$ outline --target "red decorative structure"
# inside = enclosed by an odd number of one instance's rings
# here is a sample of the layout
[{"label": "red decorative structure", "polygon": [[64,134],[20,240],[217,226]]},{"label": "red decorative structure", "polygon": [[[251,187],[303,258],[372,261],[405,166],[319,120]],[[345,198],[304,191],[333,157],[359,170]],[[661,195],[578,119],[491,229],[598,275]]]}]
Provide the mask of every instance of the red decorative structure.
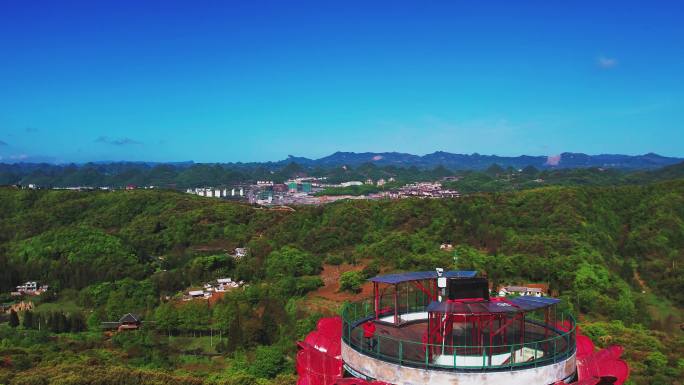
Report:
[{"label": "red decorative structure", "polygon": [[342,321],[340,317],[334,317],[332,318],[323,318],[318,321],[316,330],[308,334],[304,341],[298,342],[299,350],[297,354],[296,367],[299,377],[297,385],[330,385],[335,384],[343,375],[341,355],[340,357],[341,343]]},{"label": "red decorative structure", "polygon": [[[523,384],[528,385],[565,384],[586,385],[623,384],[629,375],[629,368],[620,358],[623,348],[616,346],[597,351],[589,338],[580,334],[572,318],[557,317],[555,306],[557,299],[536,297],[489,298],[485,279],[475,277],[475,272],[444,272],[441,277],[435,272],[419,272],[400,275],[381,276],[371,279],[374,283],[374,296],[371,301],[345,306],[341,317],[322,318],[313,332],[300,343],[297,358],[298,385],[361,384],[453,383],[456,378],[459,384]],[[364,327],[370,321],[378,327],[372,344],[364,337]],[[446,284],[444,280],[436,281],[443,277],[452,281]]]}]

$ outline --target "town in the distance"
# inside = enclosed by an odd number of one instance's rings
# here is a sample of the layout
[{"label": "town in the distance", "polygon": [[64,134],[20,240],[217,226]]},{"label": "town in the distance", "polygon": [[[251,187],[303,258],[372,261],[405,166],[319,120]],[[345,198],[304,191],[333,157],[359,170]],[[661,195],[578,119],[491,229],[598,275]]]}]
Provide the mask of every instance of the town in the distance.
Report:
[{"label": "town in the distance", "polygon": [[651,154],[633,156],[625,155],[593,155],[566,153],[554,156],[528,156],[508,157],[474,154],[468,155],[437,152],[423,156],[395,153],[362,153],[338,152],[327,157],[316,159],[293,157],[280,161],[242,164],[229,163],[219,164],[186,162],[176,163],[112,162],[77,164],[35,164],[21,163],[0,165],[0,183],[30,189],[49,189],[83,191],[102,190],[170,189],[208,198],[237,201],[268,207],[299,205],[318,205],[344,200],[371,200],[413,198],[456,198],[476,192],[513,191],[555,185],[580,184],[589,185],[626,184],[639,183],[661,179],[677,168],[682,159]]},{"label": "town in the distance", "polygon": [[[409,183],[399,187],[385,188],[388,183],[396,183],[395,178],[359,181],[349,181],[336,184],[327,183],[326,178],[308,177],[302,177],[288,180],[284,183],[276,183],[272,181],[257,181],[254,185],[238,186],[229,188],[216,188],[210,187],[187,189],[187,193],[208,197],[231,199],[245,199],[251,203],[268,206],[323,204],[343,199],[396,199],[412,197],[429,198],[458,198],[460,192],[443,187],[441,181]],[[342,189],[364,186],[371,187],[376,187],[378,191],[362,195],[345,194]],[[443,181],[456,181],[459,177],[445,177]],[[342,190],[340,194],[329,195],[329,191],[335,193]]]}]

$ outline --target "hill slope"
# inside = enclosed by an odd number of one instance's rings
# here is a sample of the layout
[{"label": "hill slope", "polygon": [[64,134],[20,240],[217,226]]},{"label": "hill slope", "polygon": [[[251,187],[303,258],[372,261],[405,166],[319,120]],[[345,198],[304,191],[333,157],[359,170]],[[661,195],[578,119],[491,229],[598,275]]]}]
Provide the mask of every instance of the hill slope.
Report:
[{"label": "hill slope", "polygon": [[[220,349],[227,353],[243,346],[248,353],[222,356],[200,371],[211,377],[194,383],[215,384],[211,378],[240,375],[268,378],[292,370],[284,359],[295,351],[294,341],[311,328],[319,314],[312,314],[305,295],[324,285],[319,276],[323,265],[363,262],[376,271],[431,269],[435,267],[477,269],[496,283],[547,282],[564,301],[565,307],[579,314],[586,331],[598,341],[619,340],[626,344],[636,384],[645,384],[654,378],[671,384],[679,373],[663,369],[676,366],[684,347],[676,332],[682,309],[671,304],[684,300],[684,189],[684,179],[650,185],[615,187],[548,187],[513,193],[479,194],[453,200],[346,201],[319,207],[297,207],[295,212],[272,211],[166,191],[88,192],[0,189],[0,289],[4,292],[28,278],[44,281],[57,290],[57,303],[49,309],[79,308],[92,326],[126,312],[137,312],[160,325],[155,336],[128,337],[113,341],[115,351],[127,352],[92,365],[129,365],[160,370],[174,375],[200,372],[197,366],[188,366],[186,356],[161,338],[169,334],[182,336],[210,330],[222,332],[227,342]],[[54,331],[63,337],[49,342],[41,330],[15,334],[0,324],[0,338],[13,338],[15,349],[0,352],[24,366],[0,369],[0,380],[7,383],[26,383],[42,369],[59,372],[55,365],[80,362],[69,357],[88,357],[94,353],[87,346],[108,346],[96,332],[88,345],[74,341],[61,346],[65,359],[46,354],[27,362],[22,355],[44,346],[46,350],[64,338],[57,324]],[[248,288],[230,293],[209,309],[188,303],[168,304],[160,300],[224,275],[247,281]],[[250,255],[236,262],[224,252],[239,246],[249,246]],[[457,244],[455,254],[438,250],[442,241]],[[324,300],[314,307],[323,312],[334,312],[334,304]],[[263,372],[264,358],[273,359],[272,371]],[[206,345],[206,354],[216,354],[216,348]]]}]

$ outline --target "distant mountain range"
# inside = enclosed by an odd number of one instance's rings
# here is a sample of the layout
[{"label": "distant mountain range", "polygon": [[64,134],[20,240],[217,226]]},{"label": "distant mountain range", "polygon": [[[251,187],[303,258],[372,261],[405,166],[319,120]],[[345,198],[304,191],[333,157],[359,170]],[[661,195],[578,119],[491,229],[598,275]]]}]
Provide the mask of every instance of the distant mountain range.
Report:
[{"label": "distant mountain range", "polygon": [[[574,168],[584,168],[597,167],[630,170],[649,170],[680,163],[684,158],[668,157],[652,153],[641,155],[631,155],[611,154],[589,155],[582,153],[572,153],[568,152],[552,156],[532,156],[528,155],[514,156],[482,155],[477,153],[469,154],[458,154],[439,151],[421,156],[396,152],[365,152],[361,153],[349,152],[337,152],[321,158],[314,159],[289,155],[285,160],[261,162],[227,162],[221,164],[240,168],[263,167],[267,169],[278,169],[292,163],[306,167],[325,168],[348,166],[355,167],[364,164],[373,164],[378,166],[415,167],[422,169],[430,169],[440,166],[453,170],[483,170],[494,164],[504,167],[523,168],[527,166],[533,166],[539,169]],[[99,161],[87,163],[91,165],[128,168],[132,166],[151,167],[166,165],[182,169],[198,163],[192,161],[172,162],[138,162],[116,161]],[[14,169],[29,171],[45,168],[49,166],[68,166],[65,164],[57,165],[53,163],[23,162],[7,162],[0,161],[0,165],[12,164]]]},{"label": "distant mountain range", "polygon": [[611,154],[589,155],[581,153],[564,153],[554,156],[533,156],[525,155],[510,157],[493,155],[469,154],[457,154],[440,151],[421,156],[405,153],[392,152],[372,153],[337,152],[331,155],[317,159],[291,156],[284,160],[276,163],[285,164],[294,162],[305,166],[322,167],[332,167],[345,165],[352,166],[368,163],[384,166],[431,168],[442,166],[454,170],[482,170],[494,164],[505,167],[523,168],[527,166],[533,166],[540,169],[551,168],[580,168],[597,167],[627,169],[653,169],[682,162],[684,158],[667,157],[652,153],[641,155],[629,155]]},{"label": "distant mountain range", "polygon": [[528,176],[536,176],[545,172],[544,179],[556,179],[561,182],[575,183],[579,180],[584,180],[583,184],[636,183],[683,177],[684,163],[682,159],[650,154],[636,156],[618,155],[591,155],[572,153],[564,153],[557,156],[527,156],[509,157],[474,154],[468,155],[437,152],[422,156],[394,152],[386,153],[363,153],[339,152],[319,159],[313,159],[291,156],[281,161],[244,163],[196,163],[191,161],[170,163],[144,162],[95,162],[80,164],[20,163],[0,163],[0,185],[33,184],[44,187],[95,186],[159,186],[174,188],[233,185],[237,183],[249,183],[260,180],[273,180],[279,183],[293,177],[310,176],[324,176],[332,183],[354,180],[393,178],[404,183],[426,180],[435,180],[447,176],[468,174],[468,171],[484,171],[489,175],[501,174],[506,168],[525,169],[523,173]]}]

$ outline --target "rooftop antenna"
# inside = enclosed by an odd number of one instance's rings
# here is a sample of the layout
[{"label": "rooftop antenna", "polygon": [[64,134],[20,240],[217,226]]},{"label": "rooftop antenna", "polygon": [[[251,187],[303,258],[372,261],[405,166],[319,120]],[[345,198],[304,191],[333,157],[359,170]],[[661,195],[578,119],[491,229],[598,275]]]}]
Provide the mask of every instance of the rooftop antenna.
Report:
[{"label": "rooftop antenna", "polygon": [[437,286],[439,290],[438,301],[441,302],[444,295],[445,295],[445,291],[447,284],[447,279],[444,275],[443,277],[444,269],[442,268],[436,268],[437,276]]}]

